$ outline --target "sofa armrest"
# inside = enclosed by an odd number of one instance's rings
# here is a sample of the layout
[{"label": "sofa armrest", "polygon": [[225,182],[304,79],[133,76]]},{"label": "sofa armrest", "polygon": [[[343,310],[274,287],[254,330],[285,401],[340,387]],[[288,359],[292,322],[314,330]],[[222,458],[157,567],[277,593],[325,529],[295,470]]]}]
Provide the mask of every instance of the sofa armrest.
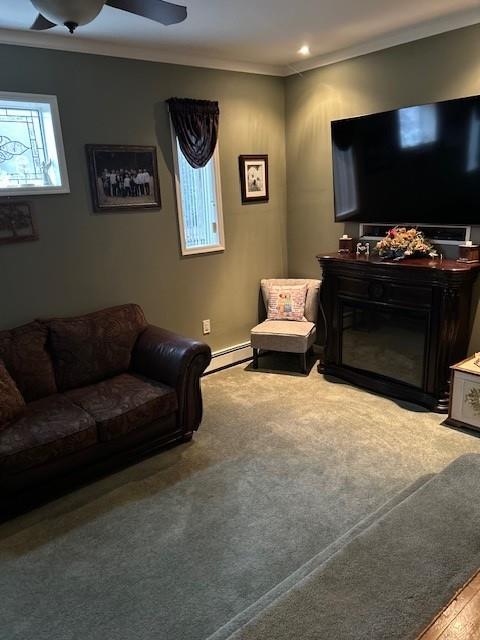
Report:
[{"label": "sofa armrest", "polygon": [[179,425],[187,438],[197,429],[201,423],[203,408],[200,384],[200,378],[211,361],[211,350],[207,344],[191,339],[183,337],[172,332],[150,325],[140,335],[133,350],[131,367],[136,373],[163,383],[175,389],[177,394],[179,408],[178,415]]}]

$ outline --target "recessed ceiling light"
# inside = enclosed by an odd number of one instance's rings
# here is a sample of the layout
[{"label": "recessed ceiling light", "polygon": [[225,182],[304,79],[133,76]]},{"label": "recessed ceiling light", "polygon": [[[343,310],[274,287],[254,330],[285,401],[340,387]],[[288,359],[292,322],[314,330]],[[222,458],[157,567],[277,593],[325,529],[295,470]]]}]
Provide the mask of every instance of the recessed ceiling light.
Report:
[{"label": "recessed ceiling light", "polygon": [[303,45],[298,51],[299,54],[305,56],[311,55],[310,54],[310,49],[308,45]]}]

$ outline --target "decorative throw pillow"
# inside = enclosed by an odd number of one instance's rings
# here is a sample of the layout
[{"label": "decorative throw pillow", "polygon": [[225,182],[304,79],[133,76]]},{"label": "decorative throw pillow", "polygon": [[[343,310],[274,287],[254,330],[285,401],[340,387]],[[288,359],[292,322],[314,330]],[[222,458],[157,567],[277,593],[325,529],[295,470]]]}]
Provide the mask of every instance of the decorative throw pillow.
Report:
[{"label": "decorative throw pillow", "polygon": [[28,324],[10,330],[0,331],[0,359],[5,365],[26,402],[30,402],[53,394],[57,392],[52,361],[47,347],[48,329],[41,322],[35,321]]},{"label": "decorative throw pillow", "polygon": [[25,406],[25,402],[13,379],[11,377],[2,361],[0,359],[0,429],[4,425],[12,420],[20,414]]},{"label": "decorative throw pillow", "polygon": [[307,287],[306,283],[302,285],[272,285],[269,290],[268,301],[268,320],[282,320],[303,321],[307,320],[304,315]]}]

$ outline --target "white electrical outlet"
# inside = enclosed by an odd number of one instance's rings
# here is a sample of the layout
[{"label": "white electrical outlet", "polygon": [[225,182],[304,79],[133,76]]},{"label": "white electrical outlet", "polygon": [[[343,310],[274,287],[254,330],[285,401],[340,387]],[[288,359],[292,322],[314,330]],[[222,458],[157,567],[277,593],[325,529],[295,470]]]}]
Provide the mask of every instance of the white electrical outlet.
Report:
[{"label": "white electrical outlet", "polygon": [[211,326],[210,319],[207,319],[202,321],[203,333],[205,335],[210,334],[211,330]]}]

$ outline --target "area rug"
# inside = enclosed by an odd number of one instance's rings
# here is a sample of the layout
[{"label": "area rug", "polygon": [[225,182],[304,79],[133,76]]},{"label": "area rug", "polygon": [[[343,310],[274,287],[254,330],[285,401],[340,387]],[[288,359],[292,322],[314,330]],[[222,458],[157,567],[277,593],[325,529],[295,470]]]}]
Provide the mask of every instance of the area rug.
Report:
[{"label": "area rug", "polygon": [[[480,500],[475,496],[480,480],[480,455],[464,455],[401,501],[367,527],[330,557],[262,610],[249,622],[227,637],[231,640],[289,640],[295,638],[313,640],[414,640],[432,619],[450,600],[452,596],[480,567]],[[215,635],[215,640],[221,637],[220,633]]]},{"label": "area rug", "polygon": [[326,381],[313,369],[308,377],[263,371],[253,372],[243,365],[204,378],[205,419],[192,444],[179,446],[82,489],[0,527],[0,615],[2,636],[9,640],[203,640],[260,599],[414,481],[439,471],[464,452],[480,452],[480,439],[442,426],[443,417],[341,384]]}]

